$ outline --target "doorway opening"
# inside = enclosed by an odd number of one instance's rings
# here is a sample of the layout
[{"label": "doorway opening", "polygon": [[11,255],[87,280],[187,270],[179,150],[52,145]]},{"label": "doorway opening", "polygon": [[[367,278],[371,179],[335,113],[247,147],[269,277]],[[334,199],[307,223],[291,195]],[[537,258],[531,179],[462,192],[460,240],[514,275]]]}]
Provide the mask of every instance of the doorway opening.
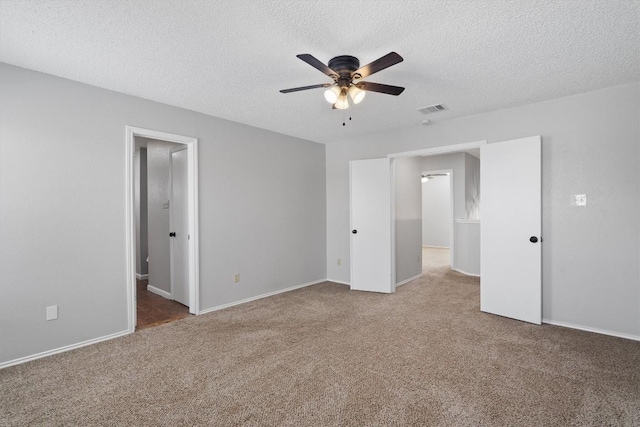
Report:
[{"label": "doorway opening", "polygon": [[422,273],[441,268],[451,268],[453,264],[453,191],[453,169],[433,170],[423,171],[421,176],[422,204]]},{"label": "doorway opening", "polygon": [[[392,253],[393,281],[396,287],[409,282],[424,274],[431,268],[444,268],[475,276],[480,276],[479,206],[480,202],[480,149],[487,141],[470,143],[389,155],[392,169],[394,199],[392,203],[393,224]],[[413,213],[418,221],[403,222],[413,224],[413,230],[407,230],[401,219]],[[419,244],[414,237],[417,233],[420,237]],[[415,265],[416,255],[421,262]]]},{"label": "doorway opening", "polygon": [[129,332],[179,319],[198,312],[198,275],[197,160],[197,139],[145,129],[127,127],[127,233],[128,265],[127,285]]}]

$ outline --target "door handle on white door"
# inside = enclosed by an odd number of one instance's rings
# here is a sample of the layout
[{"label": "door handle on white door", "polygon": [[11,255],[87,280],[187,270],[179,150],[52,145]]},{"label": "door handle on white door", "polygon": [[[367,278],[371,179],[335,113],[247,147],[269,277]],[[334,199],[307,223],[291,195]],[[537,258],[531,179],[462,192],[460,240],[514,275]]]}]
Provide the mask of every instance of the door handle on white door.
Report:
[{"label": "door handle on white door", "polygon": [[531,236],[529,240],[530,240],[531,243],[537,243],[539,239],[535,236]]},{"label": "door handle on white door", "polygon": [[353,234],[357,234],[357,230],[355,229],[353,230],[352,231]]}]

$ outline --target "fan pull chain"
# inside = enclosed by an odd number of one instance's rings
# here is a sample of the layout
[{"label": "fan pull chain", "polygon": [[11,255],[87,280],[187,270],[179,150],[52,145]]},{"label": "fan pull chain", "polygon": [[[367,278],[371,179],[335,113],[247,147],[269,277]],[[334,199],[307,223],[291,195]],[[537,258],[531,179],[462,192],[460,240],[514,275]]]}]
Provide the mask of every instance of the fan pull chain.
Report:
[{"label": "fan pull chain", "polygon": [[[346,116],[344,110],[343,113],[343,126],[346,126]],[[349,121],[353,120],[352,119],[351,115],[350,117],[349,115]]]}]

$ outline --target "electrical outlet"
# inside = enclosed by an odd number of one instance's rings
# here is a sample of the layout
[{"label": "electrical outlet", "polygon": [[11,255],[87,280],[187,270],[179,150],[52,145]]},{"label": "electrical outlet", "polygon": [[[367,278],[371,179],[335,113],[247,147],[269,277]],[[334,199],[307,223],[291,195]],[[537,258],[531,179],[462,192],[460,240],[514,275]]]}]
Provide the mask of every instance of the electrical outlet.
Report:
[{"label": "electrical outlet", "polygon": [[54,306],[50,306],[46,308],[46,319],[47,321],[54,320],[58,319],[58,307],[59,306],[55,305]]},{"label": "electrical outlet", "polygon": [[586,194],[576,194],[571,196],[571,205],[574,206],[586,206],[587,204],[587,198]]},{"label": "electrical outlet", "polygon": [[234,283],[238,283],[240,280],[240,274],[238,273],[237,272],[234,276]]},{"label": "electrical outlet", "polygon": [[337,261],[337,265],[340,266],[341,266],[341,259],[338,258]]}]

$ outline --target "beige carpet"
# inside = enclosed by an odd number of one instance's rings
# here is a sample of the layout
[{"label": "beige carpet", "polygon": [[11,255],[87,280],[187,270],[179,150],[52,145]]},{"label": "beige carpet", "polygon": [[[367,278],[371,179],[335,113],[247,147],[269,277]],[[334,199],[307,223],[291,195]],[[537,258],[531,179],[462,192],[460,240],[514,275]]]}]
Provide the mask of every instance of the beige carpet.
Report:
[{"label": "beige carpet", "polygon": [[640,342],[631,341],[552,326],[535,326],[479,312],[479,281],[442,268],[430,271],[418,281],[402,286],[393,296],[349,291],[345,285],[325,283],[210,314],[184,319],[117,339],[0,371],[0,425],[109,426],[268,425],[272,426],[469,425],[531,426],[570,425],[640,425]]},{"label": "beige carpet", "polygon": [[432,270],[442,267],[447,267],[451,265],[450,250],[449,248],[444,248],[422,247],[422,269],[423,273]]}]

